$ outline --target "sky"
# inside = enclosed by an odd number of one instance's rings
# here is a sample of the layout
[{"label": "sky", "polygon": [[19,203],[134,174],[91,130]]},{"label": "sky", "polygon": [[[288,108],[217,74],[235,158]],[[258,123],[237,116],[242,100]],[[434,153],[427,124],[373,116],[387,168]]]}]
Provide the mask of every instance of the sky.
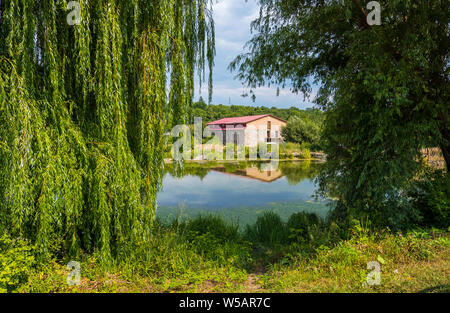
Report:
[{"label": "sky", "polygon": [[[302,109],[313,106],[312,103],[303,101],[303,95],[299,94],[294,94],[288,89],[281,89],[278,97],[276,87],[262,87],[255,89],[256,101],[252,101],[251,97],[242,97],[243,92],[248,93],[249,89],[244,89],[240,81],[234,79],[236,72],[231,73],[228,69],[230,62],[238,55],[243,52],[244,44],[251,39],[250,23],[259,16],[259,8],[255,0],[220,0],[213,6],[216,35],[216,48],[217,52],[215,60],[215,66],[213,70],[213,104],[223,104],[261,106],[284,108],[288,108],[292,106]],[[201,95],[205,101],[208,99],[207,83],[202,88],[200,95],[197,85],[195,99],[196,101]]]}]

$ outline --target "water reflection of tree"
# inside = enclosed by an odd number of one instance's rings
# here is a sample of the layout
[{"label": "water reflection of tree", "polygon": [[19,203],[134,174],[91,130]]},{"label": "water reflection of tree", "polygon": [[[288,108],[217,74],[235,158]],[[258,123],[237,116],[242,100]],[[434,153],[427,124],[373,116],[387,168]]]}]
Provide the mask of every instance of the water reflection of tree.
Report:
[{"label": "water reflection of tree", "polygon": [[302,181],[306,179],[315,179],[320,172],[321,164],[316,163],[312,163],[309,161],[305,161],[303,162],[280,162],[279,167],[281,171],[283,176],[285,176],[287,180],[290,185],[297,185]]},{"label": "water reflection of tree", "polygon": [[180,178],[180,179],[186,176],[198,176],[202,181],[204,177],[209,173],[210,169],[210,168],[202,164],[193,163],[185,164],[177,164],[168,163],[170,164],[165,164],[165,166],[164,170],[165,174],[169,173],[172,176],[176,178]]},{"label": "water reflection of tree", "polygon": [[[261,172],[264,162],[250,161],[245,162],[240,162],[218,163],[214,162],[204,163],[169,164],[165,164],[165,174],[169,173],[172,176],[178,178],[182,178],[186,176],[197,176],[202,180],[211,170],[220,168],[222,172],[231,173],[241,172],[247,168],[257,167]],[[321,164],[308,161],[303,161],[301,162],[278,162],[278,167],[282,174],[287,180],[290,185],[296,185],[306,179],[315,179],[319,173],[321,166]]]}]

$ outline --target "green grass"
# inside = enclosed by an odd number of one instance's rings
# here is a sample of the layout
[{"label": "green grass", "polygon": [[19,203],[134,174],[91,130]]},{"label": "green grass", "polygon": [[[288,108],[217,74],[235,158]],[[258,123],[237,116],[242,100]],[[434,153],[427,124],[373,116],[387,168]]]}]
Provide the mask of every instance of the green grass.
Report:
[{"label": "green grass", "polygon": [[322,217],[326,216],[330,209],[327,202],[318,202],[307,200],[304,201],[298,201],[294,202],[290,201],[280,202],[273,202],[265,205],[249,207],[241,206],[233,208],[224,208],[208,212],[206,209],[201,208],[189,207],[189,209],[180,209],[180,207],[159,207],[158,210],[157,215],[160,220],[165,223],[171,222],[177,219],[182,221],[196,218],[205,214],[207,214],[220,217],[223,220],[239,225],[239,229],[244,230],[246,225],[256,223],[257,218],[268,212],[276,212],[276,214],[280,216],[283,221],[287,221],[291,215],[299,212],[314,213]]},{"label": "green grass", "polygon": [[[244,231],[239,231],[236,224],[228,223],[216,216],[205,216],[185,221],[175,221],[169,225],[156,223],[150,245],[137,246],[132,255],[107,267],[101,266],[95,254],[80,257],[82,279],[80,286],[69,286],[66,281],[69,271],[65,266],[70,260],[50,260],[44,264],[25,258],[28,263],[20,263],[20,280],[7,290],[11,292],[258,292],[449,292],[450,276],[450,233],[446,230],[422,230],[410,231],[402,234],[365,228],[358,222],[354,220],[351,228],[344,230],[334,222],[324,220],[312,214],[300,213],[292,215],[286,222],[274,213],[266,213]],[[3,238],[9,245],[7,249],[3,244],[1,253],[3,262],[10,266],[0,268],[0,277],[6,280],[13,272],[15,253],[29,250],[26,243],[14,244]],[[381,262],[381,286],[368,286],[365,282],[370,270],[366,267],[369,261]]]},{"label": "green grass", "polygon": [[[309,160],[311,159],[311,148],[309,144],[305,143],[300,144],[296,143],[286,142],[279,145],[279,159],[282,160],[296,159]],[[222,160],[227,160],[227,150],[234,151],[234,156],[231,160],[237,160],[239,151],[238,146],[232,143],[227,144],[222,146]],[[164,158],[168,159],[172,159],[172,144],[168,143],[164,149]],[[261,144],[257,144],[259,145],[251,150],[254,154],[256,149],[256,155],[258,160],[266,159],[265,156],[260,155],[260,149]],[[194,145],[192,140],[191,144],[191,148],[188,152],[187,150],[185,155],[190,156],[191,160],[195,160],[195,152]],[[245,159],[248,160],[250,159],[250,152],[251,152],[249,147],[245,147],[244,150]],[[210,157],[214,158],[218,156],[212,151]],[[270,148],[268,148],[270,153]],[[205,155],[207,157],[209,156]]]},{"label": "green grass", "polygon": [[280,159],[295,159],[294,154],[296,154],[298,159],[307,159],[307,160],[311,159],[311,150],[308,144],[306,143],[301,144],[289,142],[285,142],[287,143],[280,144],[279,152],[280,154]]},{"label": "green grass", "polygon": [[[366,237],[344,241],[331,249],[324,247],[317,249],[317,253],[312,259],[297,259],[295,263],[286,267],[277,265],[273,267],[269,274],[264,277],[264,282],[261,288],[276,292],[404,292],[441,291],[450,292],[450,238],[447,234],[440,236],[434,237],[428,233],[423,237],[410,233],[405,236],[390,234],[383,235],[379,238],[371,237]],[[367,264],[372,261],[379,261],[381,265],[381,284],[377,286],[369,286],[366,281],[368,273]]]}]

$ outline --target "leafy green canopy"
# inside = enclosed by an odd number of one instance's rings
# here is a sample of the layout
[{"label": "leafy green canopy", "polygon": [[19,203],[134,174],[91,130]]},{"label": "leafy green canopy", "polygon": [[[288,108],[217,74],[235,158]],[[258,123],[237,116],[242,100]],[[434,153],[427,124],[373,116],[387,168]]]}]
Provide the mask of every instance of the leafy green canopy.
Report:
[{"label": "leafy green canopy", "polygon": [[325,127],[326,151],[329,155],[328,169],[322,176],[322,188],[335,191],[347,207],[377,211],[381,206],[388,207],[391,199],[401,196],[401,192],[417,173],[420,157],[420,149],[426,146],[440,146],[448,168],[450,160],[450,118],[449,52],[450,41],[448,23],[450,15],[449,0],[414,1],[410,0],[380,0],[381,10],[381,25],[369,25],[366,18],[370,11],[365,9],[369,1],[349,0],[258,0],[261,7],[260,16],[251,24],[255,36],[248,44],[248,52],[237,57],[230,65],[231,69],[237,70],[239,78],[251,87],[257,87],[266,83],[279,84],[291,83],[293,92],[311,93],[311,79],[322,86],[315,100],[328,112]]},{"label": "leafy green canopy", "polygon": [[323,122],[320,117],[315,119],[311,118],[302,118],[297,116],[293,116],[288,119],[286,127],[283,128],[282,133],[284,140],[288,142],[300,143],[307,143],[311,145],[315,149],[320,149],[321,131],[322,126]]},{"label": "leafy green canopy", "polygon": [[[201,98],[199,101],[193,103],[193,117],[201,117],[202,121],[207,123],[227,117],[247,116],[267,114],[271,114],[282,119],[287,120],[290,118],[295,116],[300,118],[309,119],[320,123],[323,119],[323,112],[317,109],[309,108],[303,110],[295,107],[291,107],[287,109],[283,108],[259,106],[229,105],[217,104],[219,105],[211,104],[206,104]],[[194,119],[189,122],[193,123]]]},{"label": "leafy green canopy", "polygon": [[162,136],[165,126],[188,120],[194,88],[194,73],[198,72],[202,81],[207,61],[211,73],[215,53],[212,3],[207,0],[80,0],[81,25],[70,26],[67,21],[67,0],[11,0],[0,3],[0,230],[30,239],[37,245],[41,258],[56,253],[75,255],[82,251],[97,251],[103,261],[125,256],[136,246],[148,242],[156,205],[155,196],[160,185],[162,162]]}]

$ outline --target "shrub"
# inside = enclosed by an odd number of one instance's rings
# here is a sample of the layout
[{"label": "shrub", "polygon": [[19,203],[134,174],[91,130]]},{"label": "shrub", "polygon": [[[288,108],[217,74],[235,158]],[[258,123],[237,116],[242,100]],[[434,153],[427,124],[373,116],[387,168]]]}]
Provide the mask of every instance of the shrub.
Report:
[{"label": "shrub", "polygon": [[253,225],[247,225],[245,233],[246,238],[253,242],[258,242],[266,245],[273,246],[279,244],[283,244],[288,241],[289,231],[285,223],[281,220],[280,216],[272,212],[265,212],[262,216],[258,217],[256,223]]},{"label": "shrub", "polygon": [[0,292],[11,292],[17,289],[21,285],[27,282],[31,266],[34,262],[33,249],[27,242],[21,239],[12,239],[7,235],[3,235],[0,239]]},{"label": "shrub", "polygon": [[318,225],[320,222],[320,218],[316,214],[312,213],[298,212],[300,213],[295,213],[290,216],[287,223],[287,227],[291,233],[290,238],[298,241],[300,239],[303,241],[309,241],[310,236],[309,235],[310,231],[310,227],[314,225]]},{"label": "shrub", "polygon": [[282,134],[286,141],[301,143],[306,142],[317,148],[320,146],[321,128],[321,122],[315,121],[309,119],[293,116],[288,121],[287,126],[282,129]]},{"label": "shrub", "polygon": [[414,204],[415,208],[419,211],[423,218],[421,222],[422,226],[449,227],[450,199],[450,179],[449,174],[441,171],[435,171],[426,174],[424,179],[420,182],[418,191],[414,195],[416,199]]},{"label": "shrub", "polygon": [[306,159],[311,159],[311,153],[309,149],[305,149],[301,151],[301,158]]},{"label": "shrub", "polygon": [[238,227],[240,226],[237,225],[226,223],[221,217],[212,215],[202,215],[192,219],[188,220],[179,226],[189,233],[197,235],[211,234],[221,242],[232,241],[237,241],[239,238]]},{"label": "shrub", "polygon": [[236,265],[244,267],[248,265],[250,257],[251,245],[249,242],[245,242],[238,230],[238,225],[225,222],[220,216],[208,215],[199,215],[198,217],[184,221],[180,224],[174,223],[171,228],[175,228],[180,242],[188,245],[189,249],[200,255],[206,260],[211,260],[221,265]]}]

